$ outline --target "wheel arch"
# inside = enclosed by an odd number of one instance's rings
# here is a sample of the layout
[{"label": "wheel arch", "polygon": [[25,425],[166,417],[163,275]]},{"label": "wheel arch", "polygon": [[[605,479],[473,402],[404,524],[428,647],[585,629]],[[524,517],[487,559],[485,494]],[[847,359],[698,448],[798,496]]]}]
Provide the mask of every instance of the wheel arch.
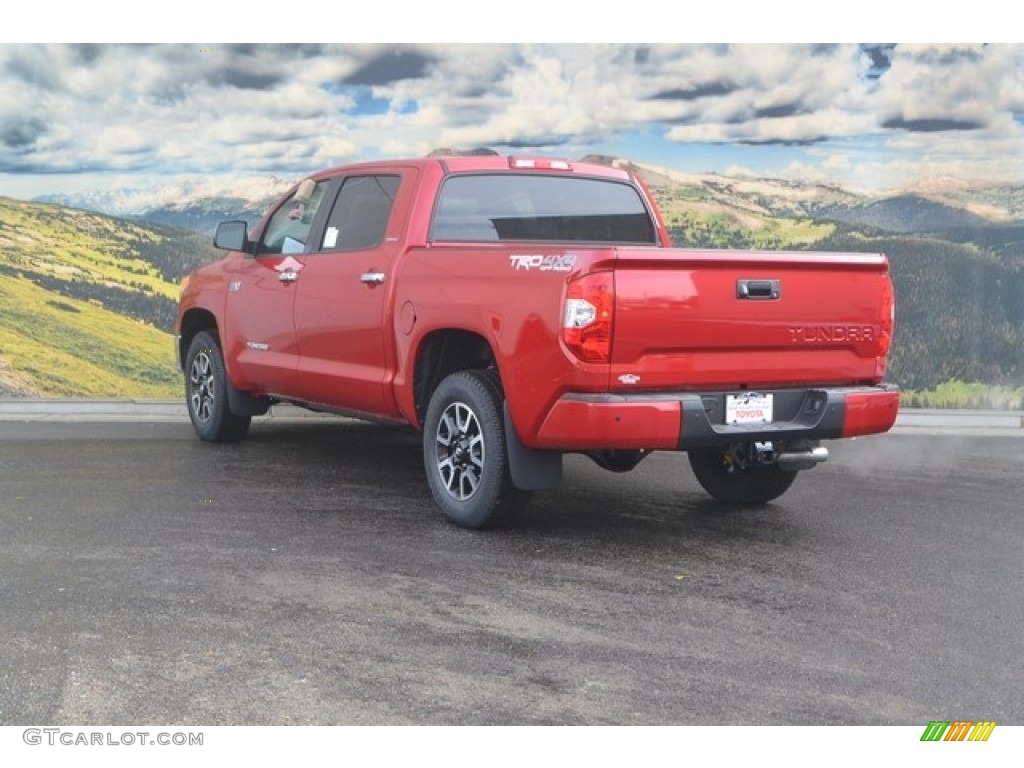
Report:
[{"label": "wheel arch", "polygon": [[179,368],[184,371],[186,356],[193,338],[201,332],[206,331],[211,332],[219,338],[219,330],[215,316],[209,310],[201,308],[194,308],[187,311],[182,318],[180,325],[177,343],[177,356]]},{"label": "wheel arch", "polygon": [[413,374],[413,392],[416,422],[422,426],[431,397],[442,380],[449,375],[461,370],[483,369],[494,368],[501,379],[496,357],[489,341],[477,332],[454,328],[434,330],[424,336],[416,352]]}]

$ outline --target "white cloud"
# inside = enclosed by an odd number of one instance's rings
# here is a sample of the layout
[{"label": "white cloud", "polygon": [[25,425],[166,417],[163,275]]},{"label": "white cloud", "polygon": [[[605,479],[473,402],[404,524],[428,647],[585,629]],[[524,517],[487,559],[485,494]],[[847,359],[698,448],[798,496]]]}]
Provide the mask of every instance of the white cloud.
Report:
[{"label": "white cloud", "polygon": [[883,81],[878,100],[883,118],[914,123],[931,120],[986,124],[991,117],[1007,106],[1000,99],[1001,80],[1008,74],[1003,56],[995,55],[984,46],[903,46],[895,48],[891,68]]},{"label": "white cloud", "polygon": [[[782,173],[859,178],[883,171],[901,177],[935,169],[971,175],[1023,176],[1019,148],[1024,132],[1024,46],[898,46],[881,78],[869,78],[864,52],[855,45],[670,45],[428,44],[410,48],[382,45],[203,47],[196,45],[0,46],[0,171],[134,171],[141,174],[299,173],[325,165],[381,155],[420,155],[439,146],[533,146],[556,153],[602,145],[626,156],[637,133],[689,145],[762,145],[768,165]],[[349,87],[345,82],[374,61],[380,65],[366,88]],[[408,76],[388,83],[386,64],[401,60],[407,64],[392,71]]]}]

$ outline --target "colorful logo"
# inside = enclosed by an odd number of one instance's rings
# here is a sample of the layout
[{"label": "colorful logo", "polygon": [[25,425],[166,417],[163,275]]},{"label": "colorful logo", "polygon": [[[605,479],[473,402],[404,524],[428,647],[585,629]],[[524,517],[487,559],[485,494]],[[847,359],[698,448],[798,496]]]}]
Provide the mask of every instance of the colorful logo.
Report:
[{"label": "colorful logo", "polygon": [[931,721],[926,728],[920,740],[925,741],[987,741],[996,725],[997,721]]}]

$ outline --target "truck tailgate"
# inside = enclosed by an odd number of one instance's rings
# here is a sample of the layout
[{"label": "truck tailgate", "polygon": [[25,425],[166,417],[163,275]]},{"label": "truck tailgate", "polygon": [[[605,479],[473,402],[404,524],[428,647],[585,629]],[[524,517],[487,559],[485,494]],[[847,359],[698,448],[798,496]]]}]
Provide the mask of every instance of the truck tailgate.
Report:
[{"label": "truck tailgate", "polygon": [[886,256],[874,254],[628,249],[619,249],[615,270],[615,303],[611,385],[616,389],[724,389],[841,384],[880,383],[892,332],[892,292]]}]

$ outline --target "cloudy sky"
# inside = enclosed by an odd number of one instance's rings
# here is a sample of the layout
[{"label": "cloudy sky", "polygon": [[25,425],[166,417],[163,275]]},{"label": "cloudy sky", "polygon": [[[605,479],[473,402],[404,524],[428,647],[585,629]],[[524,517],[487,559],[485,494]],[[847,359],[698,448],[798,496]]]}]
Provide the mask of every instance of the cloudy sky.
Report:
[{"label": "cloudy sky", "polygon": [[933,176],[1024,183],[1024,45],[754,44],[294,44],[4,44],[0,44],[0,194],[22,197],[122,186],[142,186],[186,178],[223,179],[273,175],[290,178],[330,165],[370,158],[422,155],[437,147],[473,147],[574,157],[597,151],[686,171],[741,173],[833,181],[856,188],[890,189]]}]

